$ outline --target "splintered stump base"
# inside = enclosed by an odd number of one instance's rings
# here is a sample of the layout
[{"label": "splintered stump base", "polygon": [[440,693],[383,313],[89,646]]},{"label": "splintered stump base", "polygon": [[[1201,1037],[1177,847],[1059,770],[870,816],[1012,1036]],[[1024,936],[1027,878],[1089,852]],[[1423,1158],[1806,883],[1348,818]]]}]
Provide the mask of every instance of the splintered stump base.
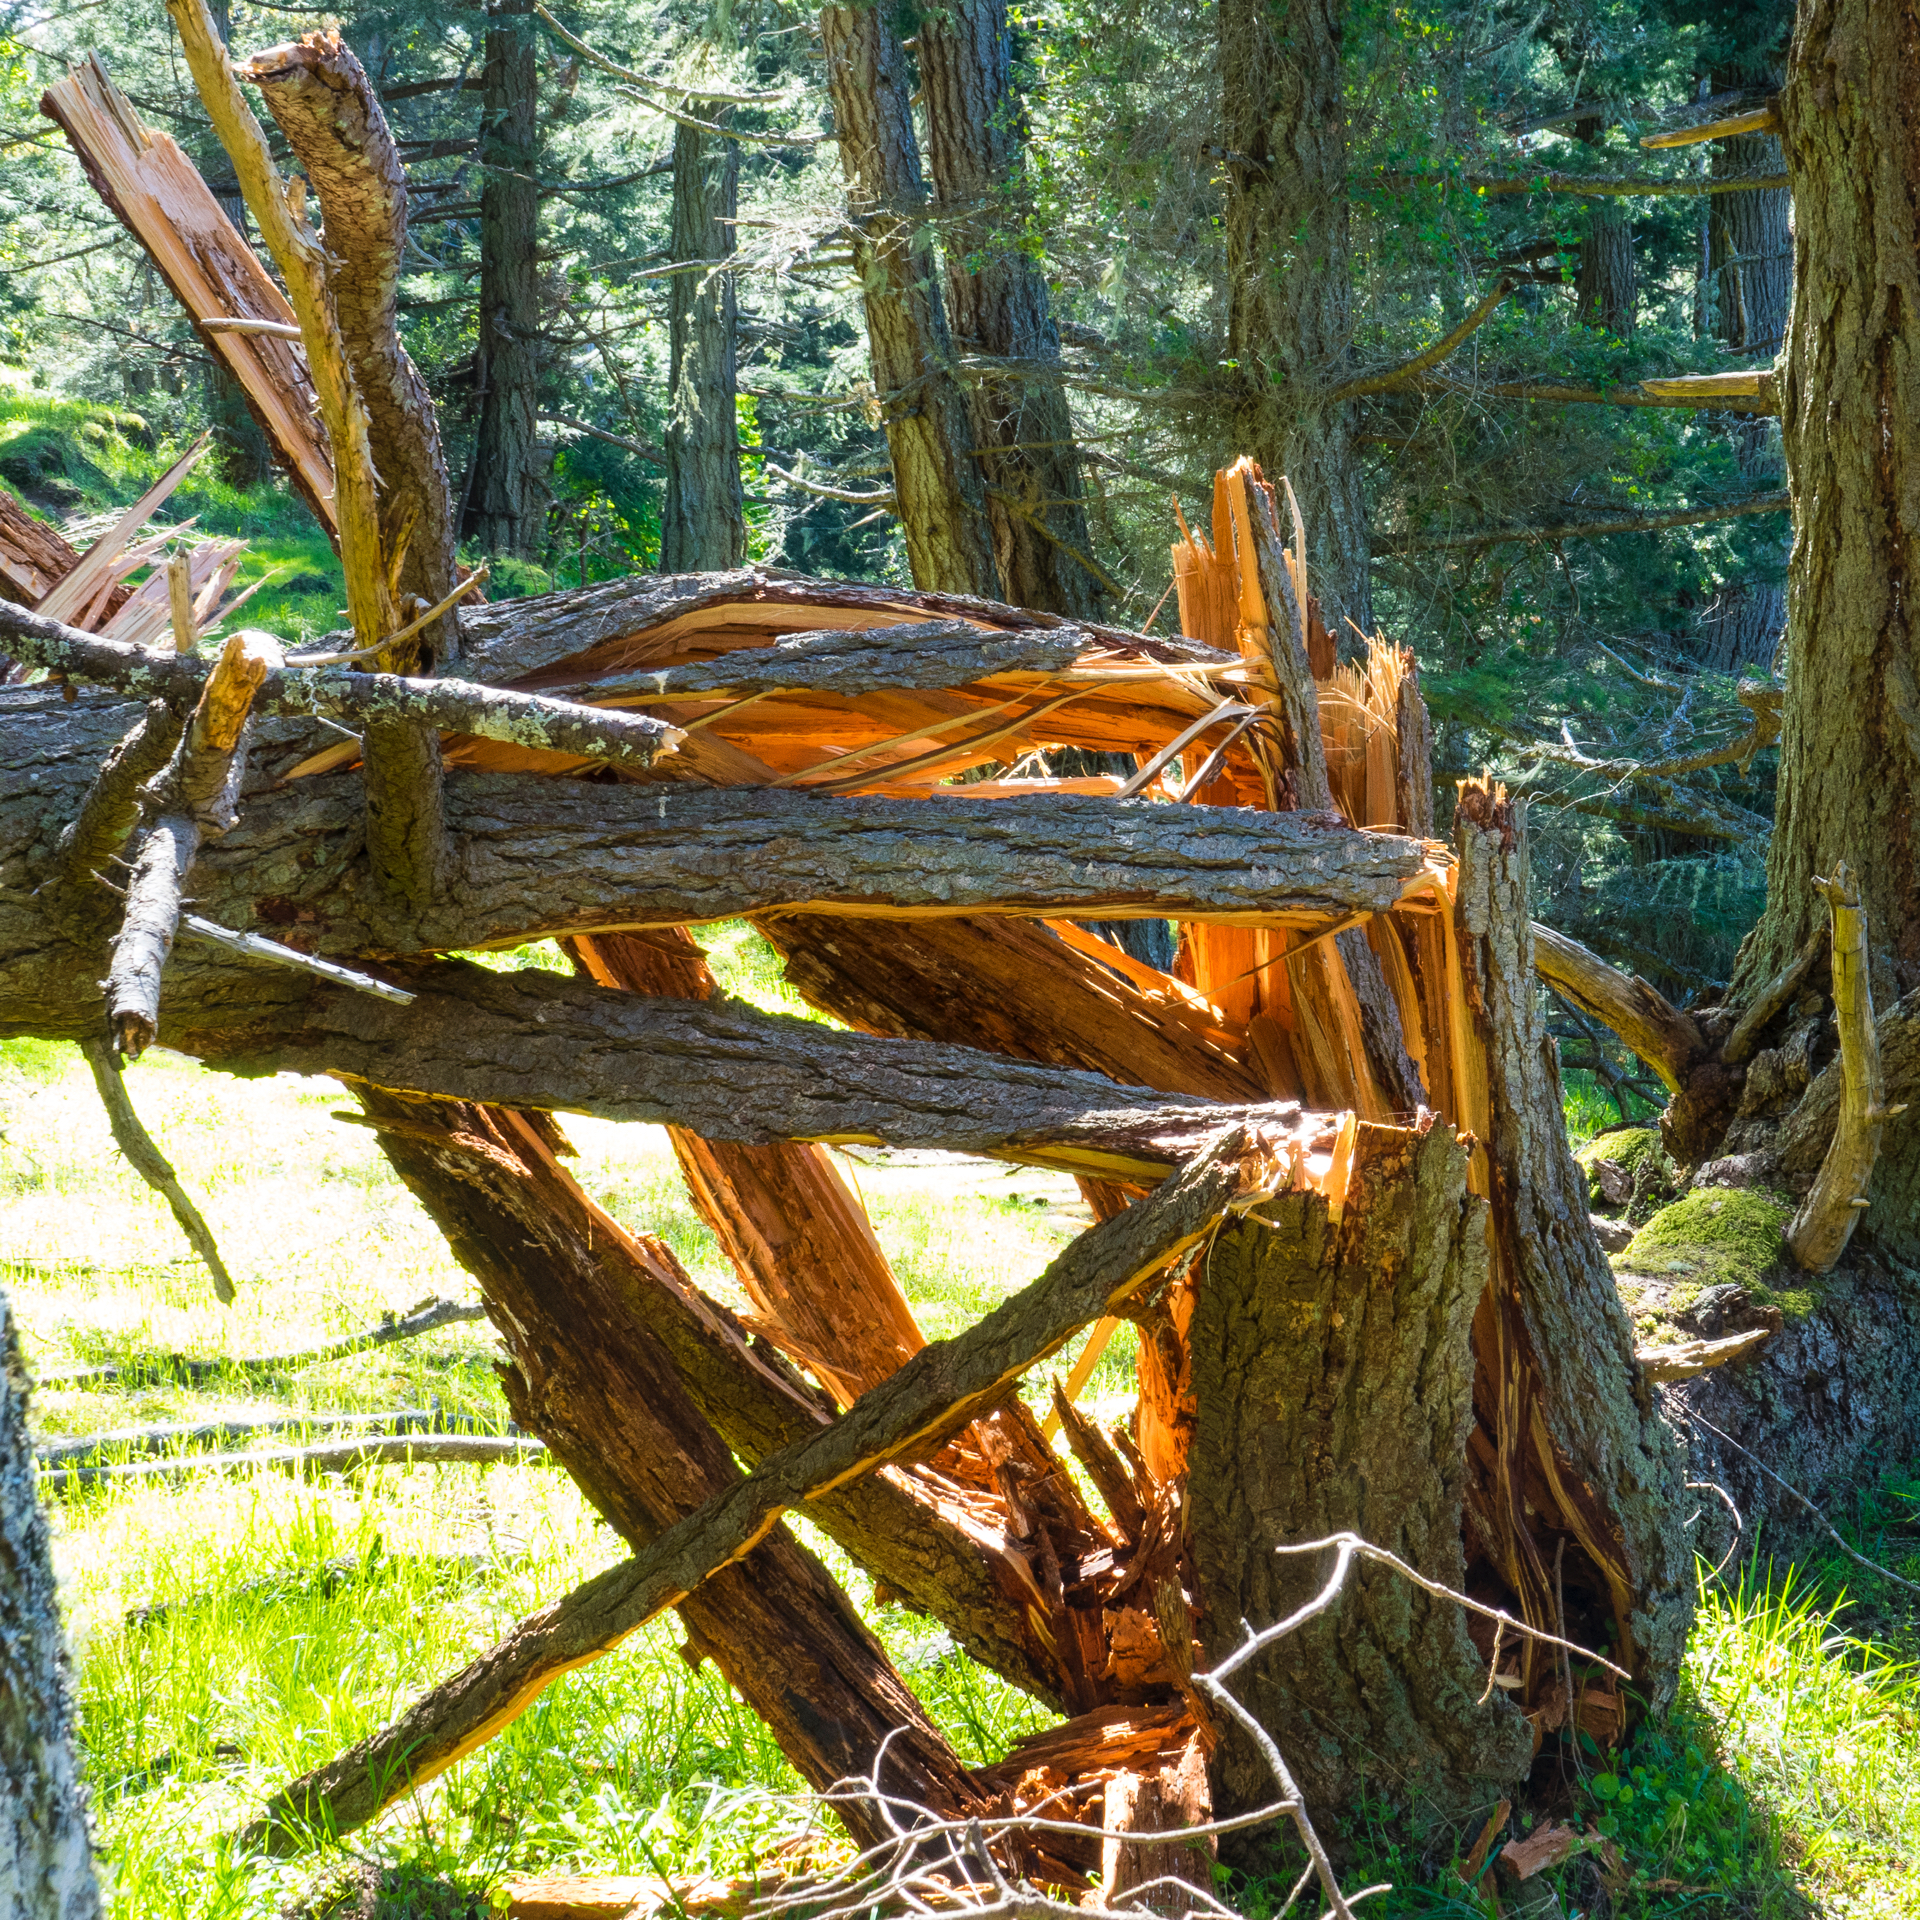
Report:
[{"label": "splintered stump base", "polygon": [[[1313,1193],[1285,1195],[1220,1234],[1207,1261],[1191,1332],[1198,1415],[1190,1451],[1189,1525],[1194,1565],[1208,1608],[1201,1628],[1210,1664],[1242,1644],[1245,1622],[1268,1626],[1309,1600],[1327,1577],[1326,1556],[1276,1556],[1273,1546],[1353,1530],[1457,1591],[1467,1580],[1461,1527],[1467,1440],[1473,1417],[1472,1321],[1487,1280],[1486,1207],[1467,1193],[1467,1152],[1447,1127],[1423,1131],[1361,1125],[1343,1205]],[[1487,1689],[1487,1661],[1468,1636],[1459,1606],[1416,1590],[1387,1569],[1360,1571],[1337,1606],[1280,1642],[1234,1684],[1237,1696],[1276,1737],[1316,1817],[1350,1805],[1361,1786],[1445,1815],[1524,1776],[1534,1750],[1530,1730],[1499,1689]],[[1275,1798],[1274,1776],[1247,1736],[1229,1726],[1211,1760],[1216,1815],[1246,1812]],[[1228,1839],[1243,1851],[1270,1843],[1266,1829]]]}]

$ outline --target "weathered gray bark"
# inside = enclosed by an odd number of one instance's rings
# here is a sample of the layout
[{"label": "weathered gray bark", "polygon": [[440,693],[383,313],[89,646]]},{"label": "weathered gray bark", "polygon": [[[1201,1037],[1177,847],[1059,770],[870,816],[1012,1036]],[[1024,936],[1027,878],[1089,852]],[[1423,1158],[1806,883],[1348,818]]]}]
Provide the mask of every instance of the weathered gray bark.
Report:
[{"label": "weathered gray bark", "polygon": [[544,527],[544,490],[536,432],[540,342],[537,248],[539,140],[532,0],[488,0],[480,158],[485,171],[481,210],[481,276],[477,370],[481,404],[464,532],[488,552],[531,554],[540,548]]},{"label": "weathered gray bark", "polygon": [[1353,327],[1342,48],[1346,0],[1223,0],[1219,13],[1223,165],[1226,176],[1229,394],[1227,424],[1234,452],[1251,454],[1274,482],[1289,477],[1303,514],[1311,579],[1331,633],[1342,635],[1347,617],[1369,629],[1369,527],[1355,438],[1358,408],[1324,398],[1348,371]]},{"label": "weathered gray bark", "polygon": [[94,1920],[100,1911],[84,1791],[74,1753],[69,1661],[57,1603],[46,1522],[37,1501],[32,1449],[26,1422],[28,1383],[9,1300],[0,1290],[0,1781],[0,1920]]},{"label": "weathered gray bark", "polygon": [[1072,419],[1063,385],[1040,372],[1059,358],[1059,341],[1041,268],[1023,242],[1033,212],[1023,179],[1024,113],[1013,83],[1011,37],[1005,0],[960,0],[921,21],[917,56],[926,117],[928,170],[947,222],[942,233],[947,307],[954,346],[962,353],[1020,362],[1023,371],[1011,379],[980,373],[968,384],[973,439],[986,489],[986,507],[1002,596],[1017,605],[1088,618],[1101,610],[1102,585],[1087,563],[1092,551]]},{"label": "weathered gray bark", "polygon": [[820,15],[834,119],[846,182],[856,270],[862,283],[873,381],[885,422],[897,504],[915,585],[923,590],[992,595],[998,586],[982,476],[974,459],[967,400],[953,370],[953,345],[926,231],[926,194],[912,119],[910,78],[889,14],[872,6],[827,6]]},{"label": "weathered gray bark", "polygon": [[[736,407],[737,304],[734,274],[726,269],[676,275],[669,283],[669,411],[665,434],[667,463],[659,567],[667,573],[735,568],[746,560],[746,542]],[[738,144],[681,123],[674,130],[670,255],[677,262],[721,260],[735,250],[739,160]]]},{"label": "weathered gray bark", "polygon": [[[1448,1128],[1435,1123],[1424,1133],[1363,1127],[1344,1213],[1336,1220],[1320,1194],[1285,1195],[1220,1233],[1206,1263],[1191,1334],[1197,1419],[1189,1462],[1187,1529],[1206,1609],[1200,1630],[1210,1661],[1308,1601],[1327,1577],[1324,1556],[1276,1556],[1274,1546],[1352,1530],[1459,1592],[1468,1581],[1461,1527],[1475,1372],[1470,1330],[1488,1279],[1485,1203],[1467,1193],[1467,1152]],[[1498,1687],[1488,1700],[1486,1648],[1476,1648],[1461,1608],[1415,1589],[1387,1569],[1360,1570],[1335,1608],[1282,1642],[1236,1682],[1235,1693],[1277,1740],[1318,1821],[1347,1811],[1362,1790],[1414,1807],[1425,1818],[1459,1816],[1524,1775],[1534,1750],[1530,1730]],[[1249,1738],[1230,1725],[1210,1764],[1216,1818],[1268,1803],[1273,1776]]]}]

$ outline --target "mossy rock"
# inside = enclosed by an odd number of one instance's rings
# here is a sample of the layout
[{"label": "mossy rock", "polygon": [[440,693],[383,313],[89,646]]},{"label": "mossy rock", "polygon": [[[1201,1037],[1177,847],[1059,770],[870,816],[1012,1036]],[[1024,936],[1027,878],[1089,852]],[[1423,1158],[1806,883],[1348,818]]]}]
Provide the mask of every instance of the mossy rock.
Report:
[{"label": "mossy rock", "polygon": [[1783,1235],[1795,1209],[1787,1198],[1761,1189],[1714,1189],[1692,1192],[1651,1216],[1616,1260],[1622,1275],[1646,1276],[1666,1283],[1666,1311],[1683,1311],[1708,1288],[1729,1284],[1743,1287],[1758,1302],[1777,1305],[1791,1317],[1802,1317],[1814,1307],[1815,1294],[1803,1286],[1784,1290],[1768,1282],[1796,1272]]},{"label": "mossy rock", "polygon": [[0,477],[27,495],[71,506],[94,498],[105,498],[111,489],[107,475],[80,452],[73,439],[64,432],[43,426],[30,428],[0,443]]},{"label": "mossy rock", "polygon": [[1599,1209],[1630,1204],[1607,1195],[1598,1168],[1601,1161],[1621,1170],[1633,1195],[1633,1213],[1649,1214],[1658,1201],[1677,1193],[1677,1175],[1656,1128],[1620,1128],[1594,1137],[1575,1149],[1575,1158],[1586,1180],[1589,1205]]}]

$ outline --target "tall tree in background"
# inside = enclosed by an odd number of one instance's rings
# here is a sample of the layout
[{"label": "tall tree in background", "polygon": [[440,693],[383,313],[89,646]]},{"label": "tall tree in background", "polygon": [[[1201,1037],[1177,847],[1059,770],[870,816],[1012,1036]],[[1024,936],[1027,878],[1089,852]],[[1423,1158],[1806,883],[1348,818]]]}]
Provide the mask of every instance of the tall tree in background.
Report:
[{"label": "tall tree in background", "polygon": [[1769,853],[1767,910],[1744,950],[1737,986],[1757,984],[1825,923],[1826,909],[1810,883],[1845,859],[1857,874],[1868,917],[1877,1003],[1920,987],[1920,645],[1912,606],[1920,571],[1920,104],[1911,83],[1920,31],[1916,0],[1803,0],[1779,107],[1793,198],[1795,296],[1780,379],[1783,440],[1795,511],[1779,805]]},{"label": "tall tree in background", "polygon": [[541,322],[538,280],[537,78],[531,0],[488,0],[480,155],[484,173],[481,201],[481,281],[476,369],[481,404],[464,531],[489,553],[526,554],[539,548],[545,509],[536,434]]},{"label": "tall tree in background", "polygon": [[46,1520],[37,1503],[32,1447],[26,1421],[27,1378],[7,1295],[0,1290],[0,1783],[0,1920],[93,1920],[100,1912],[84,1798],[72,1745],[68,1658],[57,1606]]},{"label": "tall tree in background", "polygon": [[1350,258],[1346,118],[1341,66],[1346,0],[1220,0],[1221,164],[1225,202],[1228,371],[1223,427],[1234,449],[1252,455],[1271,476],[1288,475],[1304,517],[1310,570],[1330,630],[1341,633],[1345,619],[1370,626],[1368,511],[1356,448],[1357,408],[1342,392],[1352,345],[1354,288]]},{"label": "tall tree in background", "polygon": [[1032,209],[1024,184],[1024,113],[1013,80],[1012,41],[1005,0],[957,0],[923,20],[917,37],[926,118],[928,166],[942,213],[946,295],[954,346],[961,353],[1018,363],[1005,378],[979,372],[969,384],[973,447],[983,475],[1001,597],[1013,604],[1080,617],[1097,617],[1103,606],[1102,584],[1088,562],[1091,551],[1073,422],[1057,369],[1061,348],[1044,273],[1024,243]]},{"label": "tall tree in background", "polygon": [[998,584],[982,477],[973,458],[968,401],[953,368],[953,346],[927,225],[927,195],[912,118],[912,89],[900,41],[882,11],[871,6],[829,6],[820,15],[833,117],[846,184],[856,274],[861,284],[874,388],[884,422],[899,514],[914,583],[919,589],[997,597]]},{"label": "tall tree in background", "polygon": [[[666,572],[721,570],[740,566],[747,555],[736,404],[737,298],[732,271],[709,268],[675,275],[669,286],[670,375],[665,443],[667,462],[661,535],[661,569]],[[682,122],[676,125],[673,148],[673,196],[669,246],[674,262],[712,262],[734,252],[740,154],[736,143]]]}]

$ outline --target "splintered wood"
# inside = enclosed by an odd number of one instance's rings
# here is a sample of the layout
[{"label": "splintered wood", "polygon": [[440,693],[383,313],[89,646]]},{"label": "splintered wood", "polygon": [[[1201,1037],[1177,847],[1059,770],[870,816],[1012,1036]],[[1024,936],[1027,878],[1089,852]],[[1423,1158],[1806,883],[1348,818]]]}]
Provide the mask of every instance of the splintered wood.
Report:
[{"label": "splintered wood", "polygon": [[[333,487],[331,464],[297,338],[294,312],[245,240],[240,237],[198,171],[169,134],[146,127],[94,55],[43,94],[41,110],[60,125],[99,196],[144,247],[217,363],[229,368],[296,489],[331,533]],[[260,321],[294,329],[296,339],[209,324],[223,319]]]}]

